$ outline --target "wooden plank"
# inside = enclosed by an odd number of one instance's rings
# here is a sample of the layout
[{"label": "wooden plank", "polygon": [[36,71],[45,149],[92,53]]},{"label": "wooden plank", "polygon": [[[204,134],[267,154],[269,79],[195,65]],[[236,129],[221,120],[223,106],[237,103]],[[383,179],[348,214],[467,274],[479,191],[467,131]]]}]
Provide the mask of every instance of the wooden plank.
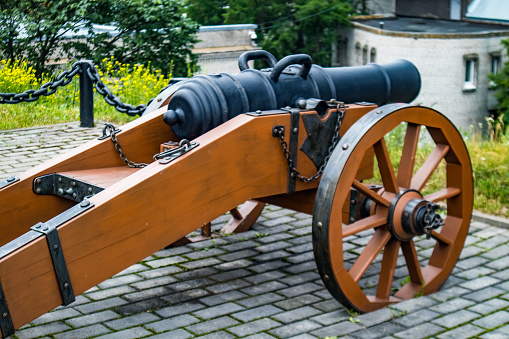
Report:
[{"label": "wooden plank", "polygon": [[75,178],[98,186],[104,188],[110,187],[113,184],[123,179],[139,170],[139,168],[131,168],[127,166],[104,168],[92,169],[84,170],[63,172],[59,172],[60,174]]}]

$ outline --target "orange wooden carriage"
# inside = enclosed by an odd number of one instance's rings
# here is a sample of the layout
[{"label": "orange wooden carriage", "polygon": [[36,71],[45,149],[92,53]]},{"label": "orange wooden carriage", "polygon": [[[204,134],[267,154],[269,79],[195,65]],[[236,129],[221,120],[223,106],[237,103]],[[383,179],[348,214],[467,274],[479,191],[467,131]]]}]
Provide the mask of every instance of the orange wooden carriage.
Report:
[{"label": "orange wooden carriage", "polygon": [[[233,218],[221,232],[236,233],[249,229],[267,203],[312,214],[313,247],[319,272],[325,285],[334,297],[347,306],[361,312],[369,312],[412,297],[437,291],[448,278],[463,248],[471,217],[473,190],[470,160],[461,136],[449,120],[433,109],[405,104],[391,104],[379,107],[374,104],[316,100],[301,101],[298,108],[276,109],[240,114],[186,143],[163,120],[169,101],[177,90],[171,87],[161,93],[142,117],[113,132],[124,153],[131,159],[149,164],[141,168],[131,168],[121,159],[110,137],[94,140],[13,178],[0,182],[0,328],[4,337],[23,325],[59,305],[72,302],[74,297],[166,246],[193,241],[185,236],[204,225],[202,237],[211,236],[207,223],[230,210]],[[409,277],[401,289],[393,291],[394,275],[401,250]],[[370,239],[359,253],[345,252],[342,244],[355,234],[364,234]],[[430,258],[421,256],[413,238],[427,236],[435,242]],[[379,279],[374,285],[362,283],[363,274],[376,263],[381,263]],[[167,141],[180,142],[180,146],[153,158]],[[421,148],[428,148],[433,145],[429,154],[421,158]],[[401,143],[402,148],[386,147],[397,141]],[[303,151],[311,141],[311,152]],[[315,180],[309,180],[322,167]],[[317,166],[314,156],[322,159]]]}]

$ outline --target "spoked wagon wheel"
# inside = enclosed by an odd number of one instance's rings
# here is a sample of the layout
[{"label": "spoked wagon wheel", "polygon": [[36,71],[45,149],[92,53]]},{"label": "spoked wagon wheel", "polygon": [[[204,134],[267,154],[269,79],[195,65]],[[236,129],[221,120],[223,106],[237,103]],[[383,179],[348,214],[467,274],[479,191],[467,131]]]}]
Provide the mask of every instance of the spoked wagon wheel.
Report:
[{"label": "spoked wagon wheel", "polygon": [[[395,104],[381,107],[369,113],[353,125],[341,139],[325,170],[317,192],[313,221],[313,244],[315,257],[322,280],[332,295],[346,306],[361,312],[369,312],[416,296],[435,292],[444,284],[457,261],[467,236],[473,201],[472,171],[468,153],[461,136],[449,120],[441,114],[429,108]],[[379,178],[364,182],[357,180],[356,176],[364,156],[374,153],[376,159],[374,168]],[[397,139],[389,132],[406,127],[406,134],[401,142],[402,146],[391,159],[387,145]],[[350,204],[359,206],[358,212],[352,218]],[[359,197],[357,202],[350,190],[355,190]],[[420,156],[427,149],[432,150],[428,155]]]}]

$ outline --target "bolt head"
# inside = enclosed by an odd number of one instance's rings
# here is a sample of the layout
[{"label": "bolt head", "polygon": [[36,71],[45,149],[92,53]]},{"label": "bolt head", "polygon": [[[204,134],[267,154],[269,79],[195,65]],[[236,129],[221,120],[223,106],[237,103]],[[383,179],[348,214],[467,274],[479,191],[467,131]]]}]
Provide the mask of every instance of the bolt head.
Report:
[{"label": "bolt head", "polygon": [[56,244],[54,244],[53,247],[54,250],[56,250],[60,247]]},{"label": "bolt head", "polygon": [[2,319],[3,317],[4,319],[8,317],[8,313],[6,312],[5,311],[2,315]]},{"label": "bolt head", "polygon": [[83,200],[80,204],[81,207],[86,207],[90,205],[90,201],[86,200]]},{"label": "bolt head", "polygon": [[38,178],[35,180],[36,184],[40,184],[41,183],[41,179],[39,178]]},{"label": "bolt head", "polygon": [[62,178],[58,178],[58,182],[62,182]]},{"label": "bolt head", "polygon": [[43,228],[43,231],[48,231],[49,229],[50,228],[47,227]]},{"label": "bolt head", "polygon": [[70,285],[68,285],[70,284],[66,282],[65,284],[64,282],[64,288],[68,289]]},{"label": "bolt head", "polygon": [[294,134],[298,133],[298,128],[294,128],[293,131]]},{"label": "bolt head", "polygon": [[76,182],[72,182],[72,186],[75,187],[76,187]]},{"label": "bolt head", "polygon": [[10,178],[9,176],[6,180],[7,182],[11,182],[15,180],[16,180],[16,178],[12,176]]},{"label": "bolt head", "polygon": [[36,191],[38,193],[42,192],[41,191],[41,188],[37,188]]},{"label": "bolt head", "polygon": [[353,205],[357,204],[356,203],[356,200],[353,199],[349,202]]},{"label": "bolt head", "polygon": [[347,150],[349,148],[349,144],[343,144],[342,147],[343,150]]},{"label": "bolt head", "polygon": [[88,189],[88,193],[89,191],[90,193],[93,191],[92,187],[89,187]]},{"label": "bolt head", "polygon": [[157,102],[163,101],[162,100],[162,98],[157,98]]},{"label": "bolt head", "polygon": [[324,278],[325,280],[329,280],[330,279],[328,275],[324,275]]},{"label": "bolt head", "polygon": [[318,228],[322,228],[323,225],[322,222],[318,222],[317,225]]},{"label": "bolt head", "polygon": [[378,110],[377,109],[376,114],[380,114],[384,112],[382,110]]}]

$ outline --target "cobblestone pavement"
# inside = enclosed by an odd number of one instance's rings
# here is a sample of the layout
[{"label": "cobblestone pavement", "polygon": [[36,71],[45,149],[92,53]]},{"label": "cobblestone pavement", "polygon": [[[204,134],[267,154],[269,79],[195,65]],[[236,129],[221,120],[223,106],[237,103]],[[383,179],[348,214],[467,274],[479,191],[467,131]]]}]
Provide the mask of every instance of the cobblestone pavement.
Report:
[{"label": "cobblestone pavement", "polygon": [[[311,216],[268,205],[252,230],[244,233],[158,252],[77,297],[76,302],[66,307],[59,307],[33,321],[16,332],[16,338],[84,338],[88,337],[115,338],[238,338],[322,338],[326,337],[371,338],[502,338],[509,337],[509,251],[509,230],[493,227],[483,222],[473,222],[461,258],[445,286],[436,294],[417,298],[368,314],[361,315],[350,313],[332,298],[321,282],[313,256],[311,240]],[[75,124],[64,124],[49,127],[0,132],[0,179],[19,172],[100,134],[100,128],[82,129]],[[430,254],[434,243],[420,238],[416,243],[420,257],[424,261]],[[223,216],[213,222],[213,229],[220,228],[229,217]],[[349,243],[352,249],[363,244],[363,237],[359,236]]]}]

